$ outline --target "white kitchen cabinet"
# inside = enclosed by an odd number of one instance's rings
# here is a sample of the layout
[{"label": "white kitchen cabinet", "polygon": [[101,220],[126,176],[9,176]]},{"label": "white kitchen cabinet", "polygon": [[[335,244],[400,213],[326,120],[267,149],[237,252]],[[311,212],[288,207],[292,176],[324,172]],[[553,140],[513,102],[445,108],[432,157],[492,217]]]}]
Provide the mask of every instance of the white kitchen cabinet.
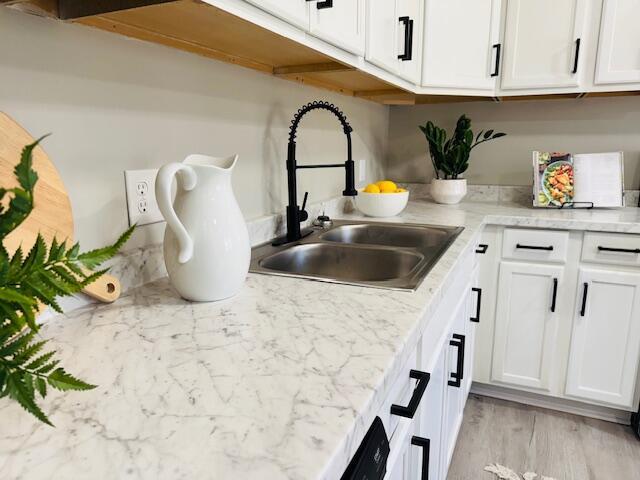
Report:
[{"label": "white kitchen cabinet", "polygon": [[365,55],[365,27],[366,5],[365,0],[319,0],[311,3],[310,12],[310,33],[332,44],[357,55]]},{"label": "white kitchen cabinet", "polygon": [[579,86],[580,71],[585,62],[580,61],[581,38],[585,27],[585,18],[586,0],[506,0],[503,54],[500,89],[509,91],[516,90],[567,88]]},{"label": "white kitchen cabinet", "polygon": [[433,87],[484,90],[490,93],[494,93],[498,62],[501,0],[475,0],[471,2],[467,0],[426,0],[425,5],[424,48],[422,71],[422,86]]},{"label": "white kitchen cabinet", "polygon": [[468,309],[467,307],[468,317],[466,323],[466,341],[465,364],[465,376],[463,384],[465,399],[467,398],[471,388],[474,372],[475,349],[476,341],[476,332],[481,320],[482,292],[482,288],[477,287],[479,280],[479,266],[477,266],[474,271],[471,277],[472,281],[468,297]]},{"label": "white kitchen cabinet", "polygon": [[419,83],[422,54],[423,4],[422,0],[393,0],[382,2],[367,2],[367,26],[366,59],[370,62],[415,83]]},{"label": "white kitchen cabinet", "polygon": [[[396,0],[398,4],[398,10],[399,18],[405,19],[400,30],[396,35],[398,47],[397,46],[399,64],[398,75],[403,78],[415,84],[419,84],[422,72],[424,21],[424,0]],[[408,33],[407,28],[410,28],[410,36]],[[406,24],[410,21],[410,25]],[[368,3],[375,3],[371,1]]]},{"label": "white kitchen cabinet", "polygon": [[[448,348],[443,348],[430,370],[431,377],[420,406],[420,414],[416,435],[429,440],[429,452],[428,463],[429,479],[446,478],[441,476],[442,428],[442,420],[444,412],[444,399],[445,389],[448,379],[445,373],[447,362]],[[424,448],[420,449],[414,445],[413,454],[417,457],[415,463],[421,469],[425,453]]]},{"label": "white kitchen cabinet", "polygon": [[563,266],[503,261],[500,266],[498,293],[496,311],[494,347],[492,369],[492,381],[536,389],[549,392],[551,385],[551,376],[555,366],[555,350],[558,325],[556,310],[557,296],[561,290],[564,270]]},{"label": "white kitchen cabinet", "polygon": [[640,353],[640,273],[625,271],[606,270],[601,268],[581,267],[579,271],[579,285],[570,351],[569,364],[567,373],[566,394],[572,397],[600,402],[631,409],[635,408],[634,397]]},{"label": "white kitchen cabinet", "polygon": [[469,320],[468,313],[468,286],[453,313],[454,322],[448,342],[445,346],[446,357],[445,362],[445,385],[442,441],[441,464],[442,478],[446,478],[447,473],[454,450],[458,434],[461,424],[466,397],[464,384],[465,376],[464,368],[467,344],[466,333],[467,324]]},{"label": "white kitchen cabinet", "polygon": [[247,0],[247,1],[268,12],[288,22],[305,30],[309,30],[309,8],[311,4],[304,0]]},{"label": "white kitchen cabinet", "polygon": [[390,441],[390,445],[391,449],[389,458],[387,460],[387,473],[384,480],[411,480],[412,467],[411,463],[413,459],[412,454],[411,439],[414,425],[410,420],[403,420]]},{"label": "white kitchen cabinet", "polygon": [[595,84],[600,85],[605,84],[636,83],[640,84],[640,29],[637,24],[640,19],[640,0],[604,0],[602,14],[595,77]]}]

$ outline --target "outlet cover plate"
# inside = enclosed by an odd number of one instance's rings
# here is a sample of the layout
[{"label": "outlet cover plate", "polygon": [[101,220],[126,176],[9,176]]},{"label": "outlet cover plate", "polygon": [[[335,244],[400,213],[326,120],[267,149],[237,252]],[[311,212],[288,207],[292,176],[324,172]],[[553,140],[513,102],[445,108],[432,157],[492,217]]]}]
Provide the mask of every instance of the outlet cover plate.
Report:
[{"label": "outlet cover plate", "polygon": [[124,173],[129,225],[137,224],[139,226],[156,223],[164,221],[163,217],[158,208],[155,193],[155,180],[158,170],[156,169],[147,169],[143,170],[126,170]]},{"label": "outlet cover plate", "polygon": [[361,159],[358,163],[358,179],[357,183],[358,183],[361,188],[365,185],[367,177],[367,168],[366,159]]}]

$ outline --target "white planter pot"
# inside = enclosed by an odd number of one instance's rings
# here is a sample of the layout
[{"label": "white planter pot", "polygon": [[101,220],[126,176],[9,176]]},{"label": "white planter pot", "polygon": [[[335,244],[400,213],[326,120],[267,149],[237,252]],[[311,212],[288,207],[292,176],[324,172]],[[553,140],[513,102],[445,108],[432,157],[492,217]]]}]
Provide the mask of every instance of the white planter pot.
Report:
[{"label": "white planter pot", "polygon": [[445,180],[441,179],[432,179],[431,186],[431,195],[436,202],[442,204],[457,204],[464,198],[467,193],[467,183],[466,179]]}]

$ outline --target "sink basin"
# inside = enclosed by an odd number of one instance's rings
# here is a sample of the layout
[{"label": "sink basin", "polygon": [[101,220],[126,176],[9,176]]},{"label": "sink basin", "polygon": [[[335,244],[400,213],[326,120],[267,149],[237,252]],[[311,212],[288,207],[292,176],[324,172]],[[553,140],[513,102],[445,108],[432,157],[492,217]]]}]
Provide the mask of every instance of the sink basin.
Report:
[{"label": "sink basin", "polygon": [[267,243],[253,249],[250,272],[295,277],[330,282],[402,290],[415,290],[431,269],[463,229],[459,227],[447,227],[428,225],[367,222],[334,221],[334,226],[328,230],[317,228],[306,230],[304,238],[296,242],[277,246]]},{"label": "sink basin", "polygon": [[422,255],[412,251],[341,245],[321,243],[311,243],[309,244],[297,245],[267,257],[259,262],[263,268],[306,276],[323,277],[350,282],[374,282],[387,281],[405,277],[413,272],[423,259]]},{"label": "sink basin", "polygon": [[381,245],[385,246],[422,249],[427,248],[437,248],[448,240],[455,228],[402,225],[356,224],[350,224],[337,227],[320,236],[321,239],[332,242],[356,244]]}]

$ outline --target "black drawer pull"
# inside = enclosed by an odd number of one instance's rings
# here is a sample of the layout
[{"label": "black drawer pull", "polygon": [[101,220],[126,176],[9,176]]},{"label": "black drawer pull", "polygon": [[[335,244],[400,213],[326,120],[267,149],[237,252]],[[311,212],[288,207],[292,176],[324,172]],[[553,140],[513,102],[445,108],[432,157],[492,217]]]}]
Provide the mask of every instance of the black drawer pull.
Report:
[{"label": "black drawer pull", "polygon": [[554,249],[553,245],[547,246],[525,245],[522,244],[517,243],[515,248],[520,249],[536,250],[553,251]]},{"label": "black drawer pull", "polygon": [[619,248],[609,247],[598,246],[597,249],[602,252],[614,252],[623,253],[640,254],[640,248],[632,249]]},{"label": "black drawer pull", "polygon": [[413,44],[413,35],[414,21],[407,16],[399,17],[399,21],[404,24],[405,31],[404,40],[404,53],[397,56],[399,60],[408,61],[412,60]]},{"label": "black drawer pull", "polygon": [[586,306],[588,291],[588,286],[589,286],[587,282],[586,281],[583,285],[584,288],[583,293],[581,308],[580,315],[582,317],[584,317],[586,312]]},{"label": "black drawer pull", "polygon": [[420,447],[423,449],[423,454],[421,468],[421,473],[420,480],[429,480],[429,473],[430,451],[430,439],[425,438],[417,436],[412,436],[411,443],[412,445]]},{"label": "black drawer pull", "polygon": [[491,75],[491,77],[497,77],[499,74],[500,69],[501,51],[501,45],[500,43],[492,45],[494,46],[491,47],[496,50],[495,67],[494,71]]},{"label": "black drawer pull", "polygon": [[404,406],[392,404],[390,410],[391,414],[411,419],[413,418],[416,412],[430,379],[430,374],[428,373],[412,369],[410,372],[410,378],[418,380],[408,406]]},{"label": "black drawer pull", "polygon": [[[333,6],[333,0],[325,0],[323,1],[318,1],[317,5],[317,9],[319,10],[323,9],[332,8]],[[306,0],[307,2],[316,1],[318,0]]]},{"label": "black drawer pull", "polygon": [[486,254],[487,251],[489,246],[488,244],[478,244],[478,248],[475,251],[475,253],[482,254]]},{"label": "black drawer pull", "polygon": [[472,291],[477,293],[477,297],[476,312],[475,316],[470,318],[470,322],[480,323],[481,308],[482,296],[482,290],[481,288],[477,288],[473,287]]},{"label": "black drawer pull", "polygon": [[580,50],[581,40],[579,37],[575,42],[575,51],[574,64],[573,68],[572,73],[575,74],[578,72],[579,58]]},{"label": "black drawer pull", "polygon": [[558,279],[554,277],[553,282],[553,287],[552,300],[551,307],[550,309],[552,313],[555,313],[556,308],[556,304],[558,287]]},{"label": "black drawer pull", "polygon": [[453,386],[459,388],[461,387],[461,383],[464,378],[464,368],[465,346],[466,336],[458,334],[454,334],[453,338],[450,342],[450,345],[458,348],[457,359],[457,365],[456,372],[449,373],[452,379],[448,381],[448,386]]}]

